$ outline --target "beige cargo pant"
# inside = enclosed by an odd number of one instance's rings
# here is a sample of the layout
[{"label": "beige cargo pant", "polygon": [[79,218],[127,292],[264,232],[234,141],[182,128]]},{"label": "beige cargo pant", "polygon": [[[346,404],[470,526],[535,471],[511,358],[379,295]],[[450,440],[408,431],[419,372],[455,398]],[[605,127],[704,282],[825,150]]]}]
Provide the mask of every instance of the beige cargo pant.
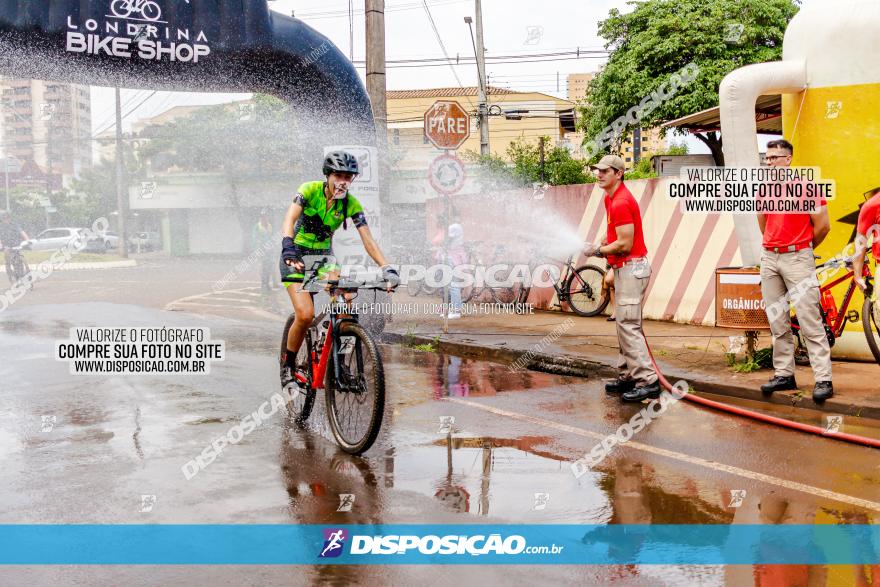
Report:
[{"label": "beige cargo pant", "polygon": [[[620,379],[631,379],[639,386],[651,384],[659,379],[652,366],[642,328],[642,306],[645,294],[650,278],[650,267],[645,260],[641,269],[632,264],[626,264],[614,270],[616,327],[619,345],[618,367]],[[634,276],[634,269],[643,275],[648,272],[643,278]]]},{"label": "beige cargo pant", "polygon": [[807,348],[815,381],[832,381],[832,372],[830,348],[821,319],[819,283],[816,278],[814,252],[812,247],[795,252],[785,253],[763,252],[760,272],[762,294],[765,304],[773,340],[773,362],[776,376],[792,376],[795,372],[794,350],[795,342],[791,328],[789,298],[794,304],[800,328],[800,335]]}]

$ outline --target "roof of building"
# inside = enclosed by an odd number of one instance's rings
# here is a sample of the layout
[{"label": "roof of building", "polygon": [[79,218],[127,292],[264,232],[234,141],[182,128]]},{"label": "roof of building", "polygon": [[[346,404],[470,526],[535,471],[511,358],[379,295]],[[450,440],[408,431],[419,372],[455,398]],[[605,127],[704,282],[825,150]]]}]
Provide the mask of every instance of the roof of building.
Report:
[{"label": "roof of building", "polygon": [[[781,105],[781,96],[777,94],[758,96],[755,107],[757,132],[764,134],[781,134],[782,130]],[[720,110],[718,106],[698,112],[665,123],[661,126],[667,128],[677,128],[691,132],[697,132],[720,131]]]},{"label": "roof of building", "polygon": [[[479,88],[475,86],[469,87],[452,87],[425,89],[409,90],[392,90],[387,92],[387,99],[428,98],[435,98],[465,96],[477,96]],[[520,94],[525,93],[517,91],[493,86],[488,86],[488,95]]]}]

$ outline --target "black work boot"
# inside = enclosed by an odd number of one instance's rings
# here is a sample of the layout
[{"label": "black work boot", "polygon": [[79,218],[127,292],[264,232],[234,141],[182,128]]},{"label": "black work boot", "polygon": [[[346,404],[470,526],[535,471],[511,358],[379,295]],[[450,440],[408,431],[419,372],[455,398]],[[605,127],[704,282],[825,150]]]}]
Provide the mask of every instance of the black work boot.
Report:
[{"label": "black work boot", "polygon": [[833,396],[833,387],[831,381],[817,381],[813,391],[813,401],[817,403],[821,403]]},{"label": "black work boot", "polygon": [[775,376],[767,383],[761,386],[762,393],[769,395],[776,391],[793,390],[797,390],[797,385],[794,376]]},{"label": "black work boot", "polygon": [[656,399],[660,397],[661,389],[658,380],[649,384],[636,387],[632,390],[622,394],[621,399],[625,402],[640,402],[646,399]]},{"label": "black work boot", "polygon": [[613,381],[607,382],[606,381],[605,388],[606,393],[611,394],[621,394],[633,390],[635,387],[635,381],[631,379],[623,379],[619,378]]}]

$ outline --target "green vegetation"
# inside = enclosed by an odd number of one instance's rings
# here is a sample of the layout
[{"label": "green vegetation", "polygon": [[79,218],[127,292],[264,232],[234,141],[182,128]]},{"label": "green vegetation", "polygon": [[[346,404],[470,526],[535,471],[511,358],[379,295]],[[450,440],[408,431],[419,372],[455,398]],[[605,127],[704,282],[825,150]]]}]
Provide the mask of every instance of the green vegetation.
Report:
[{"label": "green vegetation", "polygon": [[773,366],[772,359],[772,348],[768,347],[757,350],[753,356],[746,356],[743,361],[738,361],[735,353],[726,353],[725,355],[729,366],[737,373],[750,373],[765,368],[770,368]]},{"label": "green vegetation", "polygon": [[[692,62],[700,68],[697,78],[641,118],[641,128],[657,127],[661,122],[717,106],[719,85],[724,75],[747,64],[781,60],[783,36],[788,23],[799,9],[799,0],[630,0],[633,11],[624,13],[612,8],[607,19],[599,23],[599,34],[606,42],[605,47],[611,51],[608,63],[590,83],[581,111],[580,121],[588,142],[670,79],[673,74]],[[724,165],[719,133],[707,132],[694,135],[709,147],[718,165]],[[615,141],[620,144],[632,127],[628,125]]]},{"label": "green vegetation", "polygon": [[[477,164],[485,170],[495,179],[506,181],[512,187],[530,186],[541,181],[540,140],[530,141],[520,138],[510,144],[507,150],[507,159],[493,155],[482,156],[474,151],[468,150],[463,153],[463,159],[468,162]],[[562,147],[553,146],[549,137],[544,137],[545,145],[544,180],[548,185],[565,185],[589,183],[594,182],[595,178],[586,167],[586,161],[574,158],[568,150]]]}]

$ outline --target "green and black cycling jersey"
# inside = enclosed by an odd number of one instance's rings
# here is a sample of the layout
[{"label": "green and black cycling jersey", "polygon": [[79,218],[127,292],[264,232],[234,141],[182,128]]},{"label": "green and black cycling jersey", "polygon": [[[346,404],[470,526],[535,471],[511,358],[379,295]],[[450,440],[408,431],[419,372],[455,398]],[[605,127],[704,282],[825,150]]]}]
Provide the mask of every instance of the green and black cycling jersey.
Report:
[{"label": "green and black cycling jersey", "polygon": [[344,199],[334,200],[333,204],[328,210],[324,187],[326,182],[317,181],[302,183],[293,201],[303,207],[303,211],[294,228],[294,244],[300,247],[311,249],[331,249],[332,234],[350,217],[356,228],[367,226],[363,206],[350,192]]}]

